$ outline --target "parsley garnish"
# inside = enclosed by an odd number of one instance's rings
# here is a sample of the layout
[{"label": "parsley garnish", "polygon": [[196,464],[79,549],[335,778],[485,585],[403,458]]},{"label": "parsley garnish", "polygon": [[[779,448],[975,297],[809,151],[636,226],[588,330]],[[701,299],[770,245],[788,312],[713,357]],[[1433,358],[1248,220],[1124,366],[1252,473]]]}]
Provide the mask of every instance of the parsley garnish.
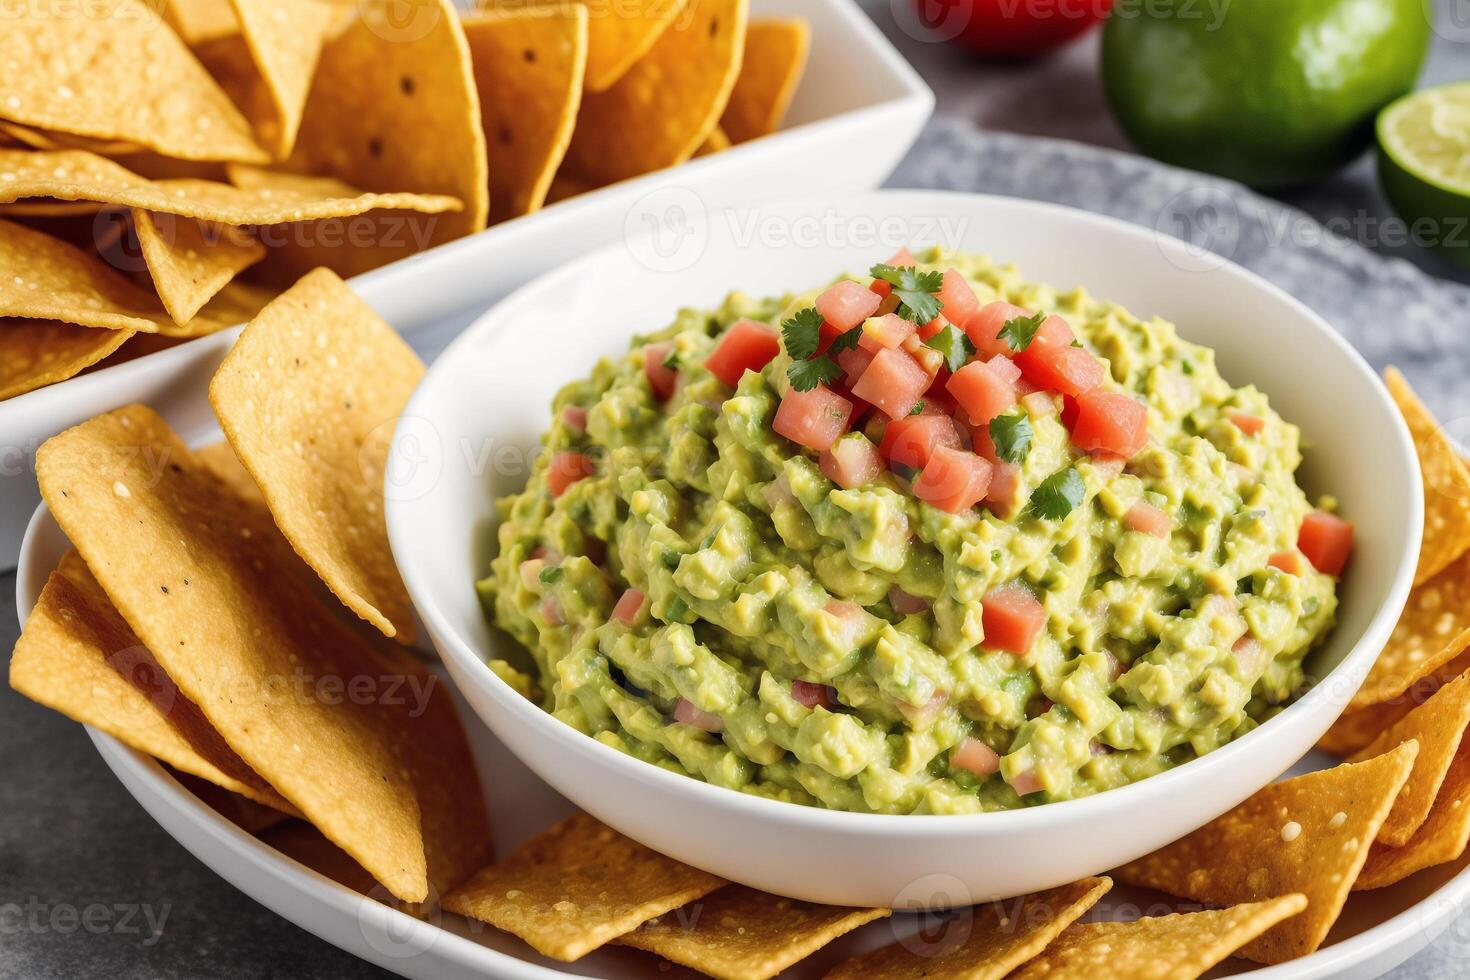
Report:
[{"label": "parsley garnish", "polygon": [[815,354],[820,342],[820,330],[823,320],[815,308],[808,307],[797,312],[781,324],[782,336],[787,352],[793,360],[804,360]]},{"label": "parsley garnish", "polygon": [[1039,517],[1050,520],[1061,520],[1070,514],[1084,500],[1085,486],[1075,468],[1069,467],[1050,476],[1035,488],[1030,498],[1030,509]]},{"label": "parsley garnish", "polygon": [[870,276],[888,282],[894,287],[893,292],[901,301],[897,311],[898,315],[913,322],[921,324],[927,323],[939,315],[942,305],[935,293],[943,286],[943,274],[936,271],[919,272],[914,266],[896,267],[880,263],[871,267]]},{"label": "parsley garnish", "polygon": [[1005,340],[1012,350],[1018,352],[1025,350],[1031,343],[1040,326],[1045,319],[1045,314],[1038,313],[1028,317],[1019,317],[1008,320],[997,334],[997,338]]},{"label": "parsley garnish", "polygon": [[690,610],[686,602],[680,596],[674,595],[668,601],[665,608],[666,619],[671,622],[683,623]]},{"label": "parsley garnish", "polygon": [[996,451],[1000,458],[1005,461],[1019,464],[1025,459],[1033,439],[1033,431],[1028,417],[1024,414],[997,416],[990,421],[988,429]]},{"label": "parsley garnish", "polygon": [[947,324],[925,342],[925,346],[935,349],[943,355],[945,364],[951,372],[958,371],[976,352],[976,348],[965,333],[951,324]]},{"label": "parsley garnish", "polygon": [[912,416],[922,415],[926,406],[926,401],[923,399],[919,399],[914,405],[909,414]]},{"label": "parsley garnish", "polygon": [[551,585],[560,580],[564,576],[564,571],[561,567],[555,566],[549,566],[541,570],[538,577],[540,582],[545,585]]},{"label": "parsley garnish", "polygon": [[828,357],[824,356],[808,360],[796,360],[787,368],[788,379],[795,390],[804,392],[812,390],[818,385],[834,381],[843,375],[842,369]]},{"label": "parsley garnish", "polygon": [[828,350],[828,354],[835,354],[847,350],[853,350],[857,349],[862,330],[862,324],[841,334],[834,339]]}]

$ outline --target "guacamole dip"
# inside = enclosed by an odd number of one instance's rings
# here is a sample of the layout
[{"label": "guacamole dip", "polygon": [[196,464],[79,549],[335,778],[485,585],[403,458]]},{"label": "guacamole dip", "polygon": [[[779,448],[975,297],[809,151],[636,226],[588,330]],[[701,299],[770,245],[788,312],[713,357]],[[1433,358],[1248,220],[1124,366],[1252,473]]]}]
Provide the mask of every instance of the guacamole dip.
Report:
[{"label": "guacamole dip", "polygon": [[883,813],[970,813],[1075,798],[1139,780],[1209,752],[1263,723],[1303,687],[1302,659],[1334,624],[1336,582],[1351,547],[1351,527],[1326,499],[1315,509],[1295,482],[1300,436],[1254,387],[1234,388],[1217,373],[1213,352],[1079,289],[1062,292],[983,258],[926,249],[802,295],[757,300],[736,291],[716,311],[690,310],[561,390],[525,491],[499,501],[498,553],[479,589],[491,620],[526,647],[526,657],[490,664],[501,677],[570,726],[641,760],[727,788],[807,805]]}]

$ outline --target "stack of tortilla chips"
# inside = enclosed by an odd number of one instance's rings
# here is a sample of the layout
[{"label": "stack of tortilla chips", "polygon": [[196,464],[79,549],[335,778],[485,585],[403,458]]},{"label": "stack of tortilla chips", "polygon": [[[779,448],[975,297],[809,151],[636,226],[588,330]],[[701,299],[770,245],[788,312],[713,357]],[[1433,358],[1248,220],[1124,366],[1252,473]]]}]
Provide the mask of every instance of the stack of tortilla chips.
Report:
[{"label": "stack of tortilla chips", "polygon": [[8,273],[0,283],[0,400],[248,319],[274,294],[316,266],[349,276],[540,208],[548,201],[660,169],[773,131],[781,122],[805,63],[809,31],[802,20],[747,21],[746,0],[653,0],[645,7],[514,0],[462,16],[449,0],[404,5],[391,0],[174,0],[153,4],[124,0],[36,0],[19,8],[0,32],[0,62],[13,69],[0,78],[0,254]]}]

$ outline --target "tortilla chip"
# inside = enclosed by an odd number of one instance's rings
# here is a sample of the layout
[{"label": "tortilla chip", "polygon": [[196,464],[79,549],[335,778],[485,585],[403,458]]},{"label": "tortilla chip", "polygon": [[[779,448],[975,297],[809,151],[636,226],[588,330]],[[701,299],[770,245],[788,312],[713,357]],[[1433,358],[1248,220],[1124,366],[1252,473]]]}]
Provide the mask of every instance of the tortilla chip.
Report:
[{"label": "tortilla chip", "polygon": [[1470,748],[1463,746],[1452,762],[1425,821],[1403,846],[1396,847],[1380,843],[1374,844],[1353,886],[1354,890],[1369,890],[1394,884],[1420,870],[1454,861],[1461,857],[1470,841]]},{"label": "tortilla chip", "polygon": [[716,126],[707,137],[705,141],[695,153],[696,158],[723,151],[730,148],[732,144],[730,138],[721,127]]},{"label": "tortilla chip", "polygon": [[81,4],[45,0],[20,6],[0,32],[0,63],[17,68],[7,73],[0,117],[45,130],[107,140],[124,140],[179,159],[265,161],[269,156],[255,140],[249,123],[150,4],[123,0],[102,0]]},{"label": "tortilla chip", "polygon": [[284,855],[311,870],[360,894],[368,895],[377,890],[377,883],[360,865],[308,823],[301,821],[292,821],[257,834],[260,840]]},{"label": "tortilla chip", "polygon": [[1380,755],[1405,742],[1417,741],[1418,749],[1412,772],[1395,799],[1392,809],[1380,829],[1377,840],[1388,845],[1405,845],[1426,818],[1460,746],[1465,729],[1470,723],[1470,674],[1464,674],[1441,689],[1348,760],[1356,763]]},{"label": "tortilla chip", "polygon": [[0,205],[0,217],[70,217],[92,215],[101,211],[104,205],[93,202],[77,201],[57,201],[46,199],[30,199]]},{"label": "tortilla chip", "polygon": [[542,954],[563,961],[573,961],[655,917],[700,898],[725,884],[724,880],[670,859],[613,831],[585,813],[575,814],[523,845],[510,858],[480,871],[462,888],[444,899],[444,909],[480,920],[517,935]]},{"label": "tortilla chip", "polygon": [[1470,552],[1466,552],[1431,579],[1414,587],[1388,641],[1350,705],[1352,709],[1397,699],[1423,678],[1432,674],[1461,655],[1470,645]]},{"label": "tortilla chip", "polygon": [[509,11],[484,13],[466,18],[464,28],[473,64],[489,161],[490,223],[495,223],[539,210],[570,142],[581,99],[588,41],[588,11],[581,5],[567,7],[523,7]]},{"label": "tortilla chip", "polygon": [[64,242],[18,223],[0,220],[0,266],[7,273],[0,277],[0,316],[51,320],[111,330],[157,332],[161,311],[154,297],[98,258]]},{"label": "tortilla chip", "polygon": [[220,440],[194,450],[196,459],[227,484],[232,492],[249,501],[264,506],[264,498],[250,473],[240,462],[227,440]]},{"label": "tortilla chip", "polygon": [[31,127],[0,120],[0,130],[15,140],[18,145],[41,150],[59,150],[76,149],[106,155],[141,152],[141,147],[128,141],[108,140],[96,140],[69,134],[50,133]]},{"label": "tortilla chip", "polygon": [[1309,900],[1308,910],[1250,943],[1239,955],[1270,965],[1314,952],[1336,920],[1369,850],[1412,768],[1418,745],[1409,741],[1373,759],[1299,776],[1269,785],[1232,810],[1181,839],[1114,872],[1116,879],[1213,905],[1227,905],[1301,893]]},{"label": "tortilla chip", "polygon": [[1385,382],[1407,424],[1418,454],[1424,486],[1425,523],[1415,581],[1416,585],[1426,581],[1470,549],[1470,474],[1436,420],[1396,368],[1390,367],[1384,371]]},{"label": "tortilla chip", "polygon": [[[489,183],[479,104],[469,53],[459,17],[449,0],[417,3],[406,18],[397,0],[360,0],[361,17],[323,48],[289,169],[337,177],[364,188],[452,196],[464,204],[460,212],[431,219],[399,214],[372,215],[366,232],[341,243],[318,238],[304,243],[288,242],[267,260],[299,272],[324,264],[346,278],[414,252],[484,229],[487,220]],[[404,230],[404,222],[413,221],[415,228]]]},{"label": "tortilla chip", "polygon": [[729,885],[705,897],[671,911],[616,939],[618,943],[640,948],[722,980],[767,980],[847,933],[877,919],[892,915],[887,908],[855,908],[820,905],[784,898],[739,885]]},{"label": "tortilla chip", "polygon": [[425,370],[415,353],[329,269],[318,269],[277,298],[248,325],[215,374],[209,389],[211,403],[235,452],[263,492],[276,523],[297,552],[347,607],[389,636],[411,644],[415,630],[412,606],[393,560],[385,526],[382,485],[393,427]]},{"label": "tortilla chip", "polygon": [[169,0],[163,12],[164,18],[186,44],[194,46],[213,39],[238,34],[240,30],[240,23],[229,0]]},{"label": "tortilla chip", "polygon": [[98,417],[48,440],[37,453],[37,478],[52,512],[125,619],[171,678],[241,758],[400,899],[417,902],[428,896],[425,844],[407,752],[415,746],[388,694],[403,691],[405,680],[315,596],[315,578],[278,534],[267,512],[234,494],[197,460],[154,411],[134,405]]},{"label": "tortilla chip", "polygon": [[[685,21],[681,15],[687,11],[689,0],[649,0],[645,3],[634,5],[606,5],[595,8],[589,22],[589,40],[586,73],[586,87],[589,92],[600,92],[606,90],[623,77],[633,65],[646,55],[660,37],[670,26]],[[520,4],[482,0],[481,9],[514,9]]]},{"label": "tortilla chip", "polygon": [[1112,887],[1107,877],[1093,877],[1042,892],[979,906],[963,921],[966,926],[958,941],[928,945],[919,952],[900,942],[848,960],[826,975],[825,980],[918,980],[951,977],[967,980],[1000,980],[1022,964],[1036,957],[1064,930],[1089,909]]},{"label": "tortilla chip", "polygon": [[718,123],[740,70],[747,14],[747,0],[690,0],[689,8],[617,82],[605,91],[585,94],[565,164],[573,174],[599,186],[669,167],[688,160]]},{"label": "tortilla chip", "polygon": [[48,197],[67,201],[84,200],[182,216],[229,225],[256,225],[325,218],[347,217],[378,209],[412,209],[432,213],[457,209],[461,202],[451,197],[405,193],[376,194],[362,191],[340,197],[323,197],[301,192],[298,185],[246,189],[219,182],[190,178],[150,181],[103,157],[82,151],[32,152],[0,149],[0,203],[33,197]]},{"label": "tortilla chip", "polygon": [[[169,768],[169,774],[179,782],[181,786],[206,805],[248,833],[255,835],[292,820],[292,816],[275,808],[266,806],[185,772]],[[302,822],[300,826],[311,826]]]},{"label": "tortilla chip", "polygon": [[1135,978],[1196,978],[1284,920],[1288,923],[1307,906],[1307,899],[1298,893],[1260,902],[1243,904],[1229,908],[1145,918],[1129,922],[1096,922],[1072,925],[1036,958],[1012,974],[1012,980],[1097,980],[1102,977]]},{"label": "tortilla chip", "polygon": [[719,126],[733,143],[739,143],[775,132],[780,126],[803,73],[810,44],[810,27],[804,19],[753,19],[749,25],[742,65]]},{"label": "tortilla chip", "polygon": [[94,329],[49,320],[0,318],[0,400],[11,398],[74,376],[87,367],[105,358],[133,336],[133,330]]},{"label": "tortilla chip", "polygon": [[141,249],[157,292],[171,318],[179,325],[188,323],[204,305],[240,272],[264,258],[266,248],[246,231],[226,225],[203,225],[197,220],[170,215],[160,216],[134,209],[132,217]]}]

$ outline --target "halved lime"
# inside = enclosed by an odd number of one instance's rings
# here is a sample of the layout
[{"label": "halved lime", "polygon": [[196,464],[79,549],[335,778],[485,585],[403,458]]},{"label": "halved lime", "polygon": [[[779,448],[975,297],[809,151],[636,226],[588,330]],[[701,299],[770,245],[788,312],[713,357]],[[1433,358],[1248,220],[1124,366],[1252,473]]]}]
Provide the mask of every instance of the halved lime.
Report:
[{"label": "halved lime", "polygon": [[1470,81],[1414,92],[1387,106],[1378,117],[1379,177],[1385,192],[1407,225],[1409,236],[1418,243],[1438,247],[1455,260],[1470,265]]}]

